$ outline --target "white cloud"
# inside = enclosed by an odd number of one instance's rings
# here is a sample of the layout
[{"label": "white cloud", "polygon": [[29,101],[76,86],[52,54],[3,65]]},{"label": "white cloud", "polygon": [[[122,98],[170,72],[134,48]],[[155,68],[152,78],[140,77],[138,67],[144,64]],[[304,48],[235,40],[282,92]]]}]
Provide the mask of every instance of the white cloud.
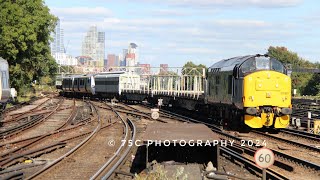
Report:
[{"label": "white cloud", "polygon": [[226,27],[265,27],[270,26],[270,24],[264,21],[258,20],[248,20],[240,19],[242,20],[236,19],[226,19],[222,20],[217,20],[213,21],[214,24]]},{"label": "white cloud", "polygon": [[159,3],[178,6],[197,7],[201,7],[210,8],[218,6],[237,7],[249,7],[270,8],[280,8],[296,6],[302,3],[303,0],[138,0],[138,1],[146,3]]},{"label": "white cloud", "polygon": [[212,54],[216,53],[216,50],[215,50],[211,48],[199,47],[178,47],[180,48],[174,49],[174,50],[180,53],[189,54]]},{"label": "white cloud", "polygon": [[95,17],[96,18],[101,16],[102,17],[108,17],[113,15],[111,14],[113,14],[111,10],[103,7],[96,7],[92,8],[86,7],[76,7],[64,8],[60,8],[52,7],[54,8],[50,8],[51,12],[56,15],[60,17],[67,18],[65,19],[72,18],[83,18],[87,17],[87,18],[91,17]]},{"label": "white cloud", "polygon": [[183,16],[190,15],[190,13],[184,10],[178,9],[155,9],[157,10],[152,10],[151,13],[152,15],[159,16]]}]

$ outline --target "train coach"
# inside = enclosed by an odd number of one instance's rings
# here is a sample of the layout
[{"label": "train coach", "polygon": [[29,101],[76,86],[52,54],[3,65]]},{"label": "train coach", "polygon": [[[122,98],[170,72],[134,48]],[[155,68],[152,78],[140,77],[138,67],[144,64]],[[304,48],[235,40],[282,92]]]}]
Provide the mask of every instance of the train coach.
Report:
[{"label": "train coach", "polygon": [[94,96],[95,94],[95,84],[94,75],[90,74],[86,74],[88,75],[79,75],[67,76],[62,78],[62,82],[61,89],[63,90],[63,94],[65,95],[81,97],[86,96]]},{"label": "train coach", "polygon": [[292,112],[291,103],[291,79],[286,73],[286,69],[281,62],[266,55],[261,55],[253,55],[237,57],[223,60],[212,65],[209,69],[207,81],[207,90],[206,95],[209,111],[214,117],[221,117],[220,121],[223,125],[238,127],[245,124],[252,128],[272,127],[275,128],[286,128],[289,123],[289,116]]},{"label": "train coach", "polygon": [[123,71],[118,71],[120,72],[110,72],[100,73],[96,75],[95,74],[94,80],[95,78],[95,88],[97,96],[103,98],[115,98],[123,100],[127,100],[129,97],[125,93],[130,91],[131,94],[135,92],[140,90],[140,76],[138,75],[128,73]]},{"label": "train coach", "polygon": [[9,101],[10,97],[10,93],[9,76],[9,67],[8,62],[4,59],[0,57],[0,108],[1,110],[5,108],[7,102]]},{"label": "train coach", "polygon": [[81,96],[94,96],[95,94],[95,84],[94,75],[89,74],[87,75],[83,75],[74,77],[74,82],[73,91],[74,91],[76,95]]}]

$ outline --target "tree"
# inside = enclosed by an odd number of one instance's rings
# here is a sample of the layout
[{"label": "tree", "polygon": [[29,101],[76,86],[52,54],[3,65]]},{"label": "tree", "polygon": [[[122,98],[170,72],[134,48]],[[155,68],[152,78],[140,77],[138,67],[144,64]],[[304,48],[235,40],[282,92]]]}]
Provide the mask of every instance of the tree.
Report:
[{"label": "tree", "polygon": [[[189,61],[183,66],[182,71],[182,75],[184,75],[183,83],[187,90],[194,90],[195,80],[196,80],[199,82],[201,78],[202,78],[204,77],[202,76],[207,74],[207,68],[205,65],[201,64],[197,65],[192,62],[193,61]],[[204,70],[205,72],[202,71]],[[202,83],[204,83],[203,81]],[[206,74],[203,74],[204,73]]]},{"label": "tree", "polygon": [[316,96],[320,96],[320,74],[314,74],[311,79],[306,85],[306,86],[303,91],[303,94]]},{"label": "tree", "polygon": [[[315,64],[306,60],[302,59],[304,58],[299,57],[297,53],[289,51],[287,48],[283,47],[276,47],[270,46],[268,50],[268,55],[271,57],[275,58],[280,61],[286,65],[291,64],[293,69],[298,68],[315,68],[319,67],[319,64]],[[292,88],[294,89],[298,89],[298,93],[307,94],[317,94],[316,89],[317,88],[312,88],[320,85],[317,82],[315,78],[318,76],[315,76],[311,73],[300,73],[294,72],[291,74],[292,84]]]},{"label": "tree", "polygon": [[182,74],[189,75],[202,75],[203,71],[204,68],[206,72],[207,71],[207,67],[205,65],[201,64],[197,65],[192,62],[193,61],[189,61],[183,66],[182,70]]},{"label": "tree", "polygon": [[57,19],[56,17],[49,13],[49,8],[45,5],[43,0],[1,0],[0,7],[1,11],[0,18],[0,56],[9,61],[8,62],[10,67],[10,82],[11,86],[17,89],[20,95],[25,88],[29,88],[32,81],[37,80],[39,81],[41,77],[50,75],[52,76],[56,72],[57,66],[54,59],[51,57],[49,44],[50,38],[50,33],[53,32]]}]

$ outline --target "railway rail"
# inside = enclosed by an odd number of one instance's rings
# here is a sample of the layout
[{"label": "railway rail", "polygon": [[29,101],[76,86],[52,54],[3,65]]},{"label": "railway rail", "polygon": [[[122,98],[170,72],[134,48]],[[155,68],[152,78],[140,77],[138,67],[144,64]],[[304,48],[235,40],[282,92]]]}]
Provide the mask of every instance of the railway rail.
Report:
[{"label": "railway rail", "polygon": [[[64,133],[64,132],[72,130],[81,126],[76,126],[69,128],[65,128],[70,121],[74,118],[75,112],[75,101],[73,101],[73,108],[69,116],[64,123],[56,128],[53,132],[49,132],[41,135],[31,137],[18,140],[14,141],[10,141],[2,144],[0,144],[0,147],[9,147],[15,144],[15,148],[4,153],[0,154],[1,159],[0,160],[0,167],[3,167],[9,163],[13,164],[11,163],[19,162],[21,158],[24,159],[26,155],[30,154],[34,154],[34,153],[43,151],[42,147],[37,149],[38,150],[29,150],[29,152],[24,152],[27,150],[48,139],[49,138],[54,136],[60,133]],[[24,156],[20,156],[23,152]],[[17,145],[17,144],[21,144],[22,145]]]},{"label": "railway rail", "polygon": [[83,139],[80,143],[65,154],[61,156],[55,160],[51,163],[50,163],[44,167],[43,168],[32,175],[26,178],[27,179],[32,179],[40,176],[44,174],[44,173],[49,171],[52,167],[57,165],[59,163],[64,160],[68,157],[73,154],[79,149],[82,147],[88,142],[97,134],[101,127],[101,121],[100,116],[97,109],[94,106],[93,108],[94,110],[97,115],[97,119],[98,123],[97,124],[94,128],[94,130],[89,134],[91,135],[87,136],[84,140]]},{"label": "railway rail", "polygon": [[[261,132],[260,131],[252,130],[251,132],[255,133],[256,134],[262,135],[272,139],[275,139],[279,141],[294,145],[295,146],[301,147],[312,151],[320,153],[318,152],[320,152],[320,148],[319,148],[305,144],[295,141],[279,137],[279,136],[272,135]],[[310,139],[310,137],[307,138]],[[316,141],[318,141],[317,139]]]},{"label": "railway rail", "polygon": [[288,128],[286,129],[280,129],[280,133],[281,132],[289,134],[298,136],[303,138],[308,139],[315,141],[319,141],[320,143],[320,135],[316,134],[314,134],[303,131],[292,129],[288,129]]},{"label": "railway rail", "polygon": [[[133,146],[128,146],[128,144],[129,140],[133,142],[134,142],[136,135],[136,128],[133,122],[128,117],[125,121],[117,111],[119,110],[116,110],[111,107],[110,107],[117,115],[121,120],[125,126],[125,134],[123,140],[121,141],[126,143],[122,144],[117,150],[115,154],[111,157],[109,159],[90,179],[92,180],[101,177],[101,179],[108,179],[125,159],[132,147]],[[131,129],[129,132],[129,128]],[[125,148],[125,149],[122,148],[126,147]]]},{"label": "railway rail", "polygon": [[41,115],[31,116],[29,121],[25,122],[23,122],[20,124],[14,127],[12,127],[8,129],[4,130],[0,132],[0,137],[1,139],[10,137],[28,129],[32,128],[36,126],[47,119],[57,111],[57,110],[61,105],[64,100],[65,99],[60,99],[57,106],[48,114],[46,115]]}]

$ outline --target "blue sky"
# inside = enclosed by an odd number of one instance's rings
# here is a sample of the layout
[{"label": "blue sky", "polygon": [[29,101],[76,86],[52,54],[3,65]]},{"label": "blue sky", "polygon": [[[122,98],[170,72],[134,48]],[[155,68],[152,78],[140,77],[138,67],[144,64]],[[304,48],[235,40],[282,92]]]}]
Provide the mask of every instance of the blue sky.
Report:
[{"label": "blue sky", "polygon": [[320,61],[320,1],[316,0],[133,0],[79,0],[75,1],[57,0],[45,0],[46,5],[51,9],[51,13],[61,18],[61,27],[65,32],[65,45],[69,42],[67,52],[75,56],[81,55],[81,43],[90,25],[97,25],[99,31],[104,31],[106,35],[106,54],[118,54],[132,42],[138,45],[139,63],[150,63],[153,67],[166,62],[171,67],[183,66],[189,60],[209,66],[219,60],[241,55],[265,53],[269,46],[284,46],[304,58],[313,62]]}]

